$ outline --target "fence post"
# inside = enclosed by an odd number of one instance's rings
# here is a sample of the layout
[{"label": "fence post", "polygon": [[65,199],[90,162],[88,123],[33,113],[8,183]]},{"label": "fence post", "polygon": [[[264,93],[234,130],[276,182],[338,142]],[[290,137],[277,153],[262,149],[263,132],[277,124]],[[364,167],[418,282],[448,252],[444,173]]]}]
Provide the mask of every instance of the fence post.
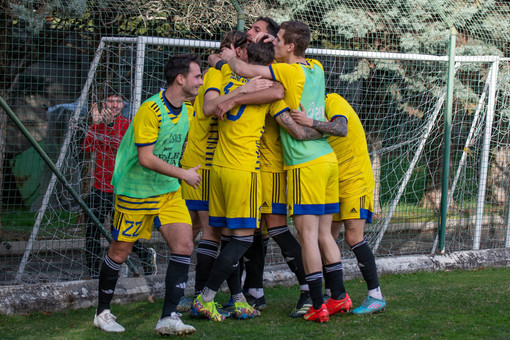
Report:
[{"label": "fence post", "polygon": [[444,253],[445,241],[445,234],[447,218],[448,202],[449,165],[451,140],[452,111],[454,80],[455,74],[454,70],[455,58],[455,48],[457,31],[453,25],[450,28],[450,39],[448,63],[447,95],[446,100],[445,128],[444,139],[443,168],[442,194],[441,197],[441,214],[439,230],[439,249],[441,253]]},{"label": "fence post", "polygon": [[237,12],[237,30],[243,32],[244,32],[245,18],[245,14],[243,9],[236,0],[231,0],[231,1]]}]

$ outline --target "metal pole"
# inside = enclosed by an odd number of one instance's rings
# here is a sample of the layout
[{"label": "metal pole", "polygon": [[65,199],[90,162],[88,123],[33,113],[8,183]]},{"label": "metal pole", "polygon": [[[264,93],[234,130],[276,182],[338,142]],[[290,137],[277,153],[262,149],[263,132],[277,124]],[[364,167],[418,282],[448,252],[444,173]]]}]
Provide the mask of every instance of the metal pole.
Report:
[{"label": "metal pole", "polygon": [[237,26],[237,30],[243,32],[244,32],[245,18],[245,14],[243,9],[236,0],[231,0],[231,1],[237,12],[237,20],[238,18]]},{"label": "metal pole", "polygon": [[455,76],[454,72],[455,56],[455,51],[456,37],[458,33],[454,26],[450,26],[450,41],[448,63],[447,97],[446,107],[445,122],[444,146],[443,161],[443,178],[442,185],[441,208],[441,214],[439,232],[439,248],[441,253],[444,253],[445,243],[445,235],[447,218],[448,202],[449,165],[450,161],[451,132],[452,118],[453,94]]},{"label": "metal pole", "polygon": [[491,66],[489,91],[485,129],[482,148],[479,185],[477,198],[477,202],[474,234],[473,241],[473,250],[479,250],[481,241],[486,193],[487,182],[488,178],[489,161],[492,133],[492,128],[494,120],[496,100],[497,83],[499,67],[499,60],[496,60]]}]

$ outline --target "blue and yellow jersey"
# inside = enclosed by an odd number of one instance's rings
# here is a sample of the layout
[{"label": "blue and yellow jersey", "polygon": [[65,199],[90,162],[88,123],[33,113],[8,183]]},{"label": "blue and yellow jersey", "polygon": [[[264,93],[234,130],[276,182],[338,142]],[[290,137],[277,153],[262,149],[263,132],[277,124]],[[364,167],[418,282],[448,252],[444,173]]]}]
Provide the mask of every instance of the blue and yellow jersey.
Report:
[{"label": "blue and yellow jersey", "polygon": [[172,165],[177,166],[182,153],[183,144],[188,131],[188,120],[187,107],[183,105],[182,110],[177,113],[172,111],[164,95],[166,91],[162,91],[148,99],[141,105],[122,140],[117,152],[112,182],[115,194],[138,198],[145,198],[178,190],[180,185],[178,179],[160,174],[140,165],[138,159],[138,147],[154,145],[153,155]]},{"label": "blue and yellow jersey", "polygon": [[[284,100],[291,109],[300,109],[300,104],[302,104],[310,118],[320,121],[325,121],[325,104],[324,100],[325,86],[324,70],[320,62],[313,59],[306,59],[305,63],[296,63],[292,64],[280,63],[274,64],[269,66],[274,80],[281,82],[285,88]],[[317,140],[301,141],[296,140],[282,128],[280,131],[283,150],[284,167],[288,169],[305,166],[317,159],[332,152],[326,137]]]},{"label": "blue and yellow jersey", "polygon": [[153,144],[157,141],[162,119],[162,114],[167,114],[173,124],[176,125],[181,118],[180,112],[176,113],[172,111],[164,95],[165,91],[159,91],[159,99],[163,102],[167,112],[163,113],[160,110],[156,102],[147,100],[141,105],[134,118],[132,123],[134,132],[134,141],[136,146],[144,146]]},{"label": "blue and yellow jersey", "polygon": [[189,100],[185,100],[184,104],[186,105],[188,112],[188,119],[190,126],[192,121],[195,114],[193,104]]},{"label": "blue and yellow jersey", "polygon": [[[264,127],[266,114],[270,111],[276,111],[286,109],[286,104],[282,101],[276,101],[278,102],[266,104],[238,105],[224,115],[224,120],[219,121],[219,141],[215,152],[213,164],[219,166],[255,172],[260,171],[260,138],[264,131]],[[224,95],[244,84],[250,80],[233,73],[227,64],[222,67],[223,80],[221,94]]]},{"label": "blue and yellow jersey", "polygon": [[265,130],[260,142],[260,167],[261,171],[272,172],[283,172],[283,160],[282,147],[280,137],[280,130],[279,125],[273,117],[268,114],[265,119]]},{"label": "blue and yellow jersey", "polygon": [[361,196],[371,192],[375,187],[375,183],[363,127],[359,118],[355,111],[345,99],[336,93],[331,93],[326,96],[326,116],[330,122],[339,117],[344,117],[347,121],[348,132],[346,137],[330,136],[329,142],[337,157],[339,172],[339,196],[341,200]]},{"label": "blue and yellow jersey", "polygon": [[204,96],[209,91],[215,91],[220,92],[222,81],[222,73],[214,68],[210,68],[205,74],[203,80],[203,84],[200,88],[196,97],[193,105],[195,116],[190,125],[187,145],[181,161],[182,165],[188,167],[194,167],[199,164],[204,168],[211,168],[213,156],[218,140],[218,121],[214,116],[206,117],[203,112]]}]

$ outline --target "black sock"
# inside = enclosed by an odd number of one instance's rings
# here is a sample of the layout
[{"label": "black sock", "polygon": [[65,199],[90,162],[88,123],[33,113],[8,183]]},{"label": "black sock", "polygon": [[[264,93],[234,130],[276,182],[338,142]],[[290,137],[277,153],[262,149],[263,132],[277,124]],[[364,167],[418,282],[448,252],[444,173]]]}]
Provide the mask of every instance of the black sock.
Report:
[{"label": "black sock", "polygon": [[254,234],[252,246],[246,251],[244,256],[245,264],[246,276],[244,284],[244,288],[246,292],[250,288],[263,288],[264,257],[264,246],[261,231]]},{"label": "black sock", "polygon": [[[230,277],[238,265],[239,260],[251,245],[253,241],[253,236],[232,236],[231,240],[221,251],[211,271],[211,273],[206,285],[209,288],[214,291],[218,291],[221,285],[226,279]],[[239,288],[235,288],[235,282],[232,282],[234,290],[230,294],[236,294],[241,292],[241,285],[239,279],[237,281]]]},{"label": "black sock", "polygon": [[173,254],[170,257],[165,279],[165,292],[164,303],[161,318],[170,316],[173,311],[174,313],[181,298],[184,294],[188,278],[188,274],[190,263],[190,256]]},{"label": "black sock", "polygon": [[354,253],[358,262],[358,266],[367,285],[368,290],[374,289],[379,287],[378,277],[376,265],[375,258],[366,240],[363,241],[353,246],[351,249]]},{"label": "black sock", "polygon": [[265,262],[265,257],[266,257],[269,244],[270,239],[268,235],[264,235],[267,237],[263,237],[263,254],[264,260]]},{"label": "black sock", "polygon": [[195,298],[200,293],[205,286],[206,283],[217,256],[218,255],[219,243],[210,240],[206,240],[202,239],[199,243],[196,252],[196,261],[197,261],[195,273]]},{"label": "black sock", "polygon": [[304,266],[302,262],[301,247],[299,243],[296,239],[292,234],[286,225],[269,229],[268,230],[269,234],[278,245],[280,247],[282,254],[290,269],[296,276],[300,285],[305,285],[307,282],[305,278]]},{"label": "black sock", "polygon": [[112,300],[119,274],[122,263],[118,263],[114,261],[106,254],[100,270],[98,290],[98,301],[97,314],[99,314],[106,309],[110,309],[110,304]]},{"label": "black sock", "polygon": [[[238,264],[227,278],[226,280],[230,291],[235,291],[239,290],[242,285],[242,272],[244,269],[244,264],[243,257],[241,257],[238,262]],[[232,236],[228,236],[222,235],[221,238],[221,248],[220,253],[225,248],[232,239]]]},{"label": "black sock", "polygon": [[306,281],[308,284],[312,301],[312,302],[314,309],[319,309],[324,302],[323,300],[322,289],[322,273],[320,272],[314,272],[316,273],[311,273],[307,275],[306,276]]},{"label": "black sock", "polygon": [[331,298],[338,300],[345,298],[346,294],[346,291],[343,280],[343,267],[341,262],[338,262],[323,266],[324,276],[325,285],[331,290]]}]

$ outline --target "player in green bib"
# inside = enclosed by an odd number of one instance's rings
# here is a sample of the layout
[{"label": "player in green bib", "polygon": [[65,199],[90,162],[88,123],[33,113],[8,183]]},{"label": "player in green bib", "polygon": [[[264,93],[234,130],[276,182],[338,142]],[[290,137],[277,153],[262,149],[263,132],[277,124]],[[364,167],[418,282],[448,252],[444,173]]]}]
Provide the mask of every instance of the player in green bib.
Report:
[{"label": "player in green bib", "polygon": [[198,187],[202,178],[197,172],[199,165],[186,170],[178,167],[183,145],[188,129],[188,113],[184,101],[197,95],[198,89],[203,84],[199,58],[188,54],[172,56],[165,66],[164,73],[167,84],[167,88],[146,100],[140,107],[122,140],[116,158],[112,182],[115,194],[115,212],[112,231],[113,240],[100,270],[98,305],[93,325],[107,332],[123,332],[125,328],[116,322],[110,308],[121,266],[126,260],[132,250],[134,242],[141,238],[150,239],[153,225],[159,230],[171,250],[165,281],[165,294],[162,314],[156,325],[156,331],[163,335],[176,334],[180,335],[194,333],[194,327],[183,323],[176,312],[176,307],[185,290],[193,247],[191,219],[185,203],[181,195],[179,179],[194,187]]}]

